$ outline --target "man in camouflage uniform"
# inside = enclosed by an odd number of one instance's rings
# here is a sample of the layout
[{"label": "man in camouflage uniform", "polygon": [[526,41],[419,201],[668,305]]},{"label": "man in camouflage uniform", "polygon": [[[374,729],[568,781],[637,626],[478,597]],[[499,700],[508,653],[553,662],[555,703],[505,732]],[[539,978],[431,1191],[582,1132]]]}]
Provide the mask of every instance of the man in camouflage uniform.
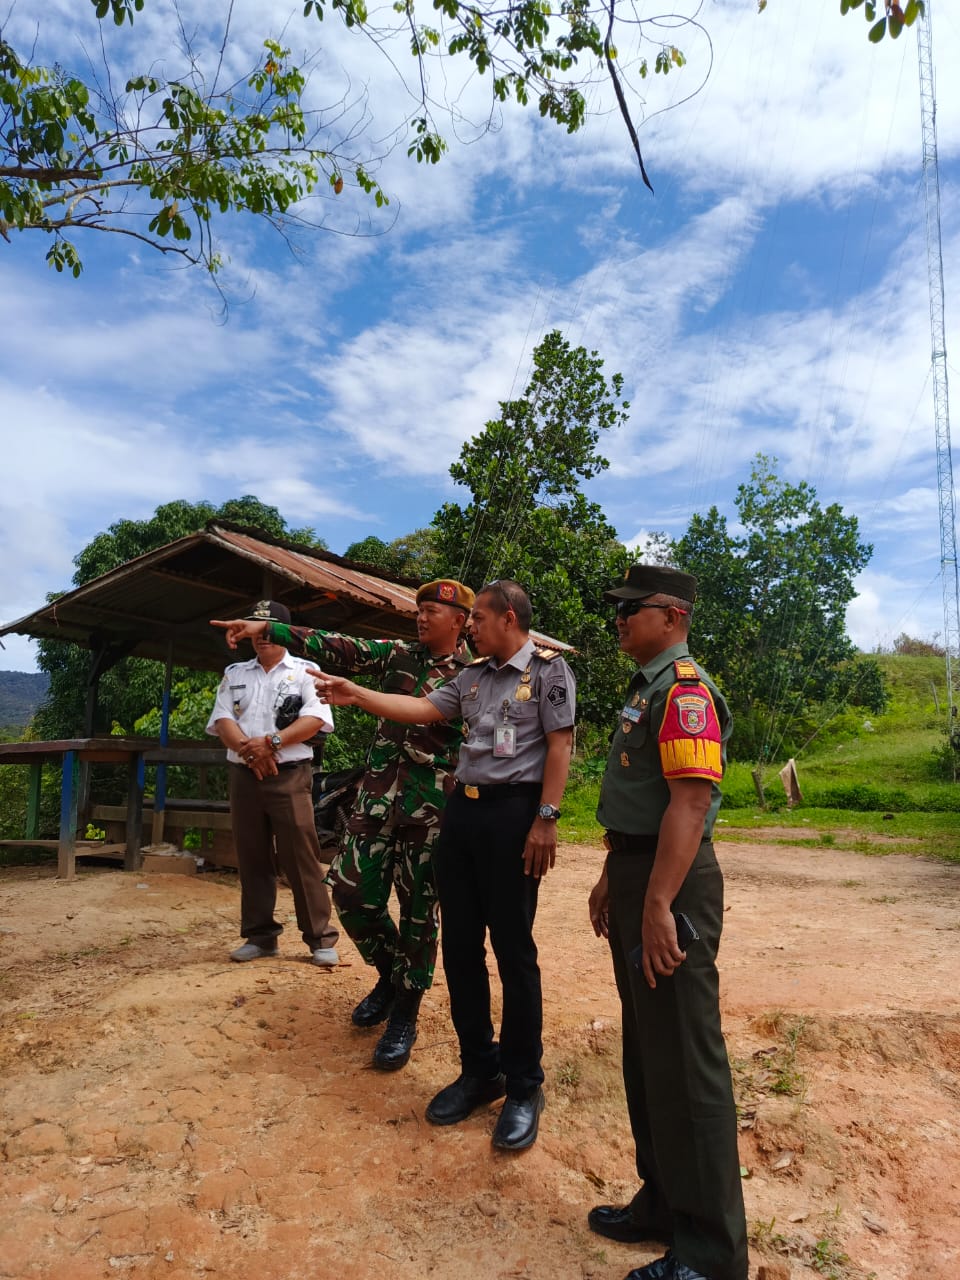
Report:
[{"label": "man in camouflage uniform", "polygon": [[[439,917],[432,859],[446,797],[452,789],[462,731],[460,721],[413,726],[380,719],[345,837],[328,875],[340,921],[367,963],[377,968],[379,980],[352,1012],[353,1024],[367,1028],[389,1020],[372,1056],[375,1068],[392,1071],[405,1066],[417,1036],[417,1018],[423,994],[432,984],[437,951]],[[383,692],[422,696],[448,682],[472,659],[461,637],[475,596],[470,589],[453,580],[439,580],[423,585],[416,594],[418,642],[384,639],[370,640],[271,622],[269,637],[295,654],[314,660],[328,672],[374,676]],[[252,637],[253,622],[214,623],[226,629],[229,644]],[[399,903],[399,927],[392,921],[387,908],[392,883]]]}]

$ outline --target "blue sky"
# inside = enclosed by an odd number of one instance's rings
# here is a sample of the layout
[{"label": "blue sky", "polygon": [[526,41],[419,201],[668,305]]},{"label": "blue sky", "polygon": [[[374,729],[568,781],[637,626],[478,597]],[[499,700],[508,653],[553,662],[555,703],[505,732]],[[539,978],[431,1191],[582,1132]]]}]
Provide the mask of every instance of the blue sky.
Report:
[{"label": "blue sky", "polygon": [[[115,519],[148,517],[159,503],[257,494],[295,525],[312,524],[335,552],[370,533],[388,540],[423,525],[454,491],[447,472],[462,443],[527,383],[532,349],[555,326],[624,373],[631,422],[604,445],[612,467],[589,488],[628,544],[653,529],[679,536],[692,514],[715,503],[727,513],[757,451],[778,456],[785,479],[813,483],[822,502],[841,502],[876,549],[848,616],[852,637],[867,650],[905,630],[926,637],[943,629],[915,34],[871,47],[860,14],[840,18],[838,5],[726,0],[700,10],[715,56],[706,86],[690,100],[663,111],[697,87],[707,70],[708,42],[691,27],[672,36],[690,59],[681,73],[644,81],[647,118],[639,133],[655,196],[641,186],[623,130],[602,88],[591,92],[589,124],[575,136],[512,108],[490,134],[463,121],[482,120],[489,88],[448,65],[448,96],[463,113],[447,158],[430,170],[406,160],[404,143],[384,159],[378,175],[392,202],[384,215],[346,195],[317,204],[333,229],[299,237],[294,255],[270,230],[237,218],[220,225],[228,319],[206,280],[119,236],[78,236],[86,268],[79,282],[49,271],[37,232],[0,242],[0,417],[4,438],[4,500],[0,515],[0,617],[10,621],[38,607],[47,591],[69,587],[74,554]],[[335,21],[304,21],[301,4],[236,0],[228,55],[237,71],[252,64],[262,37],[279,33],[294,50],[317,54],[308,94],[318,104],[365,88],[371,138],[389,135],[412,108],[391,63]],[[933,10],[949,368],[957,400],[960,303],[960,80],[943,69],[960,64],[960,18],[939,2]],[[36,38],[38,59],[82,70],[97,33],[80,0],[18,0],[3,33],[21,48]],[[134,28],[106,36],[129,68],[181,68],[172,4],[150,0]],[[218,46],[226,2],[182,0],[201,61]],[[31,642],[10,637],[0,668],[33,670]]]}]

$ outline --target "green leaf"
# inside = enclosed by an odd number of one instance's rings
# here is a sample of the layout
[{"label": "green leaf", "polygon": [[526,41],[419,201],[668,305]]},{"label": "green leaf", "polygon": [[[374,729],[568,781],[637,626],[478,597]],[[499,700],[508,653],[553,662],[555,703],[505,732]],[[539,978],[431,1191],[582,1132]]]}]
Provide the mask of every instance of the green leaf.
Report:
[{"label": "green leaf", "polygon": [[885,17],[871,28],[868,34],[869,40],[873,43],[879,43],[884,37],[886,31],[887,21]]}]

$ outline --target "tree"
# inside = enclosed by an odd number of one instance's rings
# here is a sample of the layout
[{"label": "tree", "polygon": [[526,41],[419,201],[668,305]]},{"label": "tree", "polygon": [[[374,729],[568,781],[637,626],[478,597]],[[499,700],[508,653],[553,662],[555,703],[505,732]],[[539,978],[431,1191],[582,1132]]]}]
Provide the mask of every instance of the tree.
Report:
[{"label": "tree", "polygon": [[[269,38],[247,75],[224,84],[230,5],[216,65],[205,72],[183,33],[184,74],[169,79],[150,73],[126,76],[122,93],[114,89],[107,17],[120,29],[144,8],[145,0],[90,0],[101,26],[103,72],[82,77],[59,66],[35,66],[0,33],[0,235],[9,241],[11,231],[39,230],[53,237],[46,260],[59,271],[82,272],[82,259],[72,236],[81,229],[122,234],[216,272],[222,266],[213,235],[217,214],[252,213],[284,231],[297,222],[311,225],[297,206],[312,193],[338,197],[348,181],[382,207],[389,202],[375,175],[379,148],[413,132],[406,151],[419,162],[436,163],[448,148],[436,118],[442,110],[459,124],[459,108],[435,97],[430,71],[442,87],[447,83],[446,58],[465,57],[479,74],[490,72],[491,101],[487,129],[504,101],[535,102],[540,114],[575,132],[586,118],[586,90],[598,75],[609,78],[645,183],[649,186],[618,60],[618,28],[628,53],[631,77],[646,78],[651,67],[643,47],[648,45],[656,74],[685,64],[677,45],[646,36],[657,20],[638,20],[633,9],[618,14],[615,0],[596,12],[583,0],[565,0],[556,16],[543,0],[514,0],[505,7],[491,0],[436,0],[424,22],[415,0],[403,0],[371,18],[362,0],[305,0],[304,15],[323,19],[328,7],[382,51],[416,104],[411,115],[396,125],[378,121],[377,136],[388,141],[362,153],[358,146],[368,121],[364,96],[313,112],[304,104],[308,70],[292,63],[289,49]],[[412,76],[399,71],[397,41],[405,43],[414,59]]]},{"label": "tree", "polygon": [[534,351],[534,371],[523,398],[500,403],[500,417],[487,423],[483,432],[466,443],[450,471],[454,480],[472,492],[469,504],[446,503],[433,518],[437,551],[444,573],[478,587],[495,576],[516,578],[527,588],[533,602],[535,627],[577,647],[578,709],[579,718],[605,725],[628,666],[621,661],[609,608],[601,594],[622,575],[630,557],[598,505],[585,498],[579,486],[609,466],[598,450],[601,434],[623,424],[629,405],[621,399],[623,380],[618,372],[607,383],[599,354],[573,347],[555,330]]},{"label": "tree", "polygon": [[830,706],[849,702],[880,712],[886,704],[882,676],[874,660],[859,658],[846,632],[845,609],[855,595],[854,578],[868,564],[873,548],[860,540],[857,517],[844,514],[838,503],[822,508],[810,484],[789,485],[776,475],[776,459],[757,454],[748,483],[739,485],[735,502],[744,533],[735,537],[716,507],[694,516],[675,548],[677,565],[697,576],[700,584],[694,627],[696,653],[721,686],[735,713],[734,749],[741,758],[772,759],[794,731],[796,719],[816,706],[826,715]]},{"label": "tree", "polygon": [[[863,6],[865,19],[871,24],[868,33],[868,39],[873,43],[879,43],[888,32],[893,39],[898,38],[905,26],[911,26],[917,18],[925,14],[924,0],[911,0],[903,7],[895,0],[882,0],[884,16],[877,21],[876,15],[877,7],[876,0],[840,0],[840,11],[845,15]],[[766,6],[766,0],[760,0],[760,10]]]},{"label": "tree", "polygon": [[[203,528],[211,518],[230,520],[267,534],[315,546],[323,545],[310,528],[289,530],[276,508],[249,495],[229,500],[218,507],[206,502],[192,504],[182,500],[161,505],[149,520],[119,520],[95,538],[74,557],[73,586],[78,586],[136,557]],[[42,639],[38,646],[38,666],[51,677],[45,701],[35,717],[34,728],[39,737],[56,739],[76,736],[83,728],[86,693],[92,661],[92,653],[75,645]],[[104,673],[99,686],[97,730],[109,732],[115,727],[125,733],[134,733],[136,721],[161,703],[164,673],[162,663],[127,657]],[[212,689],[215,679],[208,673],[175,668],[175,678],[182,698]]]},{"label": "tree", "polygon": [[346,558],[378,569],[392,576],[418,578],[425,582],[441,575],[437,556],[435,531],[430,528],[421,528],[395,539],[388,543],[373,534],[349,545],[344,553]]}]

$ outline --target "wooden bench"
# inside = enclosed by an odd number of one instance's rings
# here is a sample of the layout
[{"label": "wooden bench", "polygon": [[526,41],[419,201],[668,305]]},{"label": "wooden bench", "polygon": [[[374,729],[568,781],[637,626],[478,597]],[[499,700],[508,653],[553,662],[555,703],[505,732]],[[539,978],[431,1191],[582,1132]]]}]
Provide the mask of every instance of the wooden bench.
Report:
[{"label": "wooden bench", "polygon": [[[185,798],[181,799],[168,797],[164,809],[163,839],[183,848],[187,831],[200,830],[200,846],[189,851],[218,866],[238,867],[233,843],[228,801]],[[124,805],[94,804],[89,809],[89,821],[94,825],[103,828],[108,842],[117,840],[126,829],[127,811]],[[147,845],[153,842],[154,822],[153,806],[151,800],[144,800],[141,825],[141,844]]]}]

